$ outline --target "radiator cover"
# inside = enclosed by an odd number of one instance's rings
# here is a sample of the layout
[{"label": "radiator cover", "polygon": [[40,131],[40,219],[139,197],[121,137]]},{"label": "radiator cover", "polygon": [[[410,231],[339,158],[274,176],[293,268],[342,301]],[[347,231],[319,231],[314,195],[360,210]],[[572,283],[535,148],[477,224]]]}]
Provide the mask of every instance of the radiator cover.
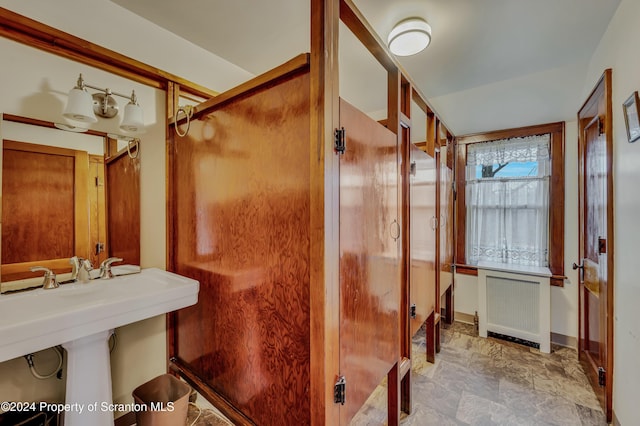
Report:
[{"label": "radiator cover", "polygon": [[529,269],[521,272],[513,272],[485,266],[479,266],[478,272],[479,298],[479,335],[486,338],[489,331],[534,342],[540,344],[540,352],[550,353],[550,274],[546,268]]}]

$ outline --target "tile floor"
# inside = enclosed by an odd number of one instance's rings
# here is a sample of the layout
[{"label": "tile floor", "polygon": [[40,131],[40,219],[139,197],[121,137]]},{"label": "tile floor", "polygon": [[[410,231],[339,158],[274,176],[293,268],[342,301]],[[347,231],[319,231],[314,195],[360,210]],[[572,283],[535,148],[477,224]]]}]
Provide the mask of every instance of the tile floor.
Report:
[{"label": "tile floor", "polygon": [[[409,415],[403,414],[401,424],[421,426],[503,425],[514,426],[599,426],[606,425],[603,413],[577,359],[577,351],[561,347],[553,347],[551,354],[542,354],[536,349],[492,338],[478,338],[472,325],[456,322],[441,332],[442,346],[434,364],[426,362],[424,329],[420,331],[413,339],[413,412]],[[384,380],[352,421],[352,426],[377,425],[386,424],[387,389]],[[232,425],[209,410],[204,410],[195,425],[204,426]],[[191,425],[198,411],[190,407],[187,425]]]},{"label": "tile floor", "polygon": [[[554,347],[551,354],[541,354],[538,350],[492,338],[478,338],[472,325],[457,322],[442,331],[441,352],[437,355],[435,364],[426,363],[424,331],[420,332],[413,339],[413,413],[402,416],[401,424],[422,426],[473,425],[599,426],[606,425],[603,413],[577,359],[577,351],[568,348]],[[387,394],[384,381],[376,390],[350,424],[356,426],[386,424]]]},{"label": "tile floor", "polygon": [[186,425],[193,426],[227,426],[233,424],[227,420],[221,415],[215,411],[210,409],[201,409],[200,413],[199,410],[191,405],[189,405],[188,414]]}]

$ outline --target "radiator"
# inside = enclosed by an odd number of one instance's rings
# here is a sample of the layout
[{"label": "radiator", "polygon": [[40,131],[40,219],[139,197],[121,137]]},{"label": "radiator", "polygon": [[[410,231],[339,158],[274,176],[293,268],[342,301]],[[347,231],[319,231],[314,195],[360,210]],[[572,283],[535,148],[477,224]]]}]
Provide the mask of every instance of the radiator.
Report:
[{"label": "radiator", "polygon": [[489,331],[534,342],[540,344],[540,352],[550,353],[550,273],[547,268],[523,268],[516,272],[482,264],[478,268],[479,324],[479,335],[486,338]]}]

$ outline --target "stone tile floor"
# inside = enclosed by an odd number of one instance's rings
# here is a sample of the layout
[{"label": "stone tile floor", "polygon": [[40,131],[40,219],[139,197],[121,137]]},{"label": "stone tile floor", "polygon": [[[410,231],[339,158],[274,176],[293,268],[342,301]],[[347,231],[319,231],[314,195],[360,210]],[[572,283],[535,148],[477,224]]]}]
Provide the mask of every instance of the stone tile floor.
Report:
[{"label": "stone tile floor", "polygon": [[[551,354],[543,354],[532,348],[492,338],[478,338],[472,325],[456,322],[441,332],[441,352],[437,354],[435,364],[426,362],[426,341],[423,329],[413,339],[412,384],[413,412],[409,415],[403,414],[400,424],[422,426],[485,426],[494,425],[523,426],[599,426],[606,425],[603,413],[577,359],[577,352],[572,349],[554,346]],[[384,380],[351,422],[353,426],[382,425],[387,423],[387,392]],[[232,424],[211,410],[204,409],[194,426],[212,426]],[[190,405],[187,425],[191,425],[199,412]]]},{"label": "stone tile floor", "polygon": [[[400,424],[421,426],[474,425],[597,426],[606,425],[604,415],[577,359],[577,352],[572,349],[553,346],[551,354],[543,354],[532,348],[492,338],[478,338],[472,325],[456,322],[441,332],[441,352],[437,354],[435,364],[427,363],[425,353],[426,343],[423,329],[413,339],[413,365],[412,388],[413,410],[410,415],[403,414]],[[384,380],[351,422],[353,426],[386,424],[387,386]]]},{"label": "stone tile floor", "polygon": [[186,425],[192,426],[224,426],[231,425],[233,424],[226,419],[216,411],[210,409],[202,408],[200,412],[197,408],[190,404],[188,410],[188,415]]}]

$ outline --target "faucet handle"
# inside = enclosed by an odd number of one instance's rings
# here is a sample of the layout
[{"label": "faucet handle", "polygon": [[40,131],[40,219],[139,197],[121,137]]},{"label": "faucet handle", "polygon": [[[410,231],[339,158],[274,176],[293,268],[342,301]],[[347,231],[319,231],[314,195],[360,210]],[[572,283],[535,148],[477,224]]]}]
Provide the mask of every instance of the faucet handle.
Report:
[{"label": "faucet handle", "polygon": [[30,271],[33,272],[44,271],[43,284],[43,289],[51,289],[58,288],[59,286],[57,281],[55,272],[54,272],[48,268],[40,266],[30,267]]},{"label": "faucet handle", "polygon": [[100,278],[103,279],[108,279],[113,278],[113,274],[111,270],[111,267],[112,263],[118,262],[122,262],[124,260],[121,258],[115,257],[111,257],[106,259],[101,263],[100,268]]}]

